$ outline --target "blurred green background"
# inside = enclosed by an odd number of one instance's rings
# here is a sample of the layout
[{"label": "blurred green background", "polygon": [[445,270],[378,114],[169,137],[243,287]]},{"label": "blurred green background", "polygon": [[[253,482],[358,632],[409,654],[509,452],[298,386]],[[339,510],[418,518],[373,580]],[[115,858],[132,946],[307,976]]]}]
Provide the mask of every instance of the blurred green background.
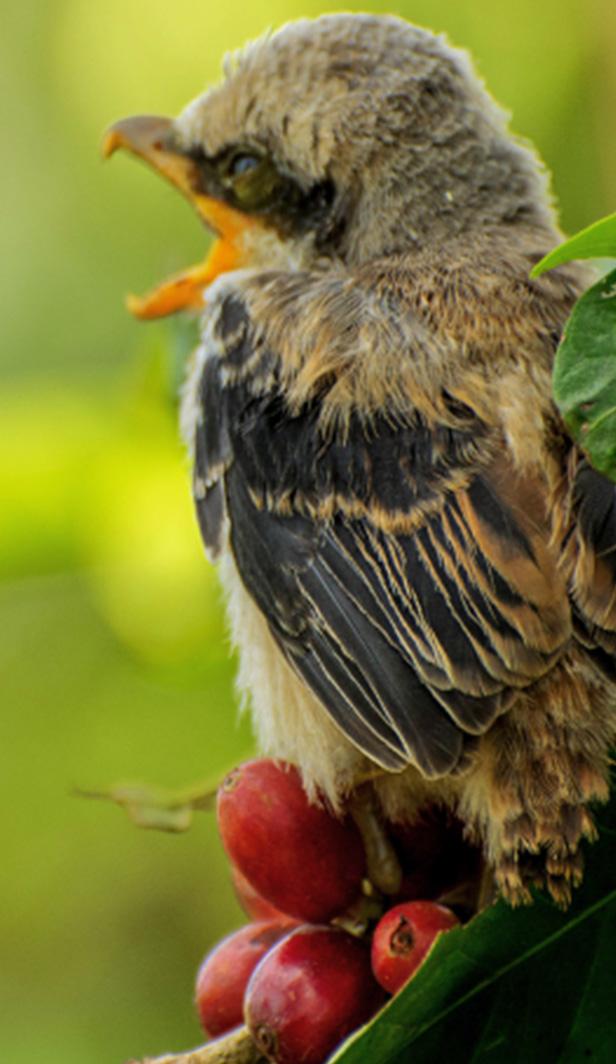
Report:
[{"label": "blurred green background", "polygon": [[[102,167],[97,150],[104,126],[126,113],[174,113],[217,76],[222,52],[287,19],[337,10],[337,4],[257,0],[210,5],[196,0],[34,0],[16,5],[3,0],[0,57],[3,119],[2,186],[0,457],[0,666],[2,681],[2,852],[0,1057],[14,1064],[119,1064],[128,1057],[194,1045],[201,1037],[191,1007],[193,973],[205,948],[242,919],[231,893],[212,818],[202,815],[186,836],[138,832],[115,807],[72,798],[71,790],[130,778],[174,786],[216,777],[252,749],[247,723],[237,723],[232,674],[214,572],[203,558],[191,507],[187,464],[176,430],[176,389],[191,334],[182,323],[139,325],[126,314],[121,298],[202,257],[203,231],[176,193],[126,157]],[[514,128],[533,139],[553,171],[565,229],[571,232],[616,208],[616,7],[611,0],[523,0],[504,6],[490,0],[418,0],[397,5],[397,13],[448,34],[454,43],[469,47],[494,94],[514,113]],[[347,7],[358,10],[392,11],[379,3]]]}]

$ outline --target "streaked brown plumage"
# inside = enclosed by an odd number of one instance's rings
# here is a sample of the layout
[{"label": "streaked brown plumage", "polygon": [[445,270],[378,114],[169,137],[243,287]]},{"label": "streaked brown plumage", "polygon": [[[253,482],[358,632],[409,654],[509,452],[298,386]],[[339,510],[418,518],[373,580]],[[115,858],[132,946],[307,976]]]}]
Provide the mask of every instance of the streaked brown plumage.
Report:
[{"label": "streaked brown plumage", "polygon": [[[223,239],[199,282],[206,285],[202,341],[192,363],[183,403],[183,429],[194,456],[196,506],[205,542],[219,563],[240,658],[239,685],[249,698],[262,749],[299,765],[310,793],[320,790],[338,807],[368,778],[387,816],[407,819],[424,803],[437,800],[456,809],[485,848],[501,891],[512,901],[526,900],[530,883],[544,884],[561,904],[581,875],[580,839],[594,835],[589,803],[607,798],[608,748],[615,735],[616,513],[614,487],[591,470],[568,438],[551,400],[550,367],[562,327],[585,281],[580,270],[565,267],[532,282],[528,270],[558,239],[541,166],[532,152],[507,132],[503,116],[475,78],[464,54],[395,18],[343,15],[295,23],[251,46],[227,66],[224,84],[194,101],[177,120],[127,120],[110,131],[107,152],[122,144],[145,157],[181,187]],[[164,301],[156,294],[142,305],[143,317],[159,312]],[[194,301],[196,281],[186,275],[172,291],[190,290]]]}]

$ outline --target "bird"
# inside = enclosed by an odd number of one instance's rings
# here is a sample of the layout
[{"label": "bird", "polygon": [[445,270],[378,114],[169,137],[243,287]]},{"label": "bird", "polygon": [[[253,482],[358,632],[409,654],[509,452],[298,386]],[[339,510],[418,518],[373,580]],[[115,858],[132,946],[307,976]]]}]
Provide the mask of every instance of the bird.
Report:
[{"label": "bird", "polygon": [[187,308],[200,316],[200,342],[188,365],[181,406],[181,428],[191,453],[196,514],[207,553],[218,564],[234,643],[239,651],[238,686],[250,707],[260,750],[298,766],[308,795],[342,812],[359,792],[382,822],[409,821],[429,804],[452,809],[484,852],[494,890],[512,904],[528,903],[538,887],[566,907],[583,874],[583,840],[596,838],[592,806],[609,798],[609,748],[616,735],[616,488],[590,464],[568,433],[551,396],[551,367],[567,318],[590,277],[573,263],[531,280],[529,271],[561,238],[545,167],[532,147],[509,131],[509,118],[486,90],[467,53],[438,35],[393,16],[341,14],[291,22],[226,58],[221,82],[194,99],[175,119],[144,115],[119,120],[105,133],[103,155],[124,149],[140,157],[180,190],[216,238],[206,259],[128,303],[142,320]]}]

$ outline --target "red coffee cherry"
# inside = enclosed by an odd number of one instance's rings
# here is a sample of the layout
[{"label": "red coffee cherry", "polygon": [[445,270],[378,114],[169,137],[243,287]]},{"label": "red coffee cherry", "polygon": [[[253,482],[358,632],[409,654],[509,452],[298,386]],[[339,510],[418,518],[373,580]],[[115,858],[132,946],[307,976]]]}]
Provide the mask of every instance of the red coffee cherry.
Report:
[{"label": "red coffee cherry", "polygon": [[219,789],[217,808],[220,834],[229,858],[256,891],[279,910],[301,920],[324,923],[344,911],[359,895],[365,867],[364,849],[359,833],[351,820],[340,821],[326,808],[309,803],[296,768],[262,759],[240,765],[227,776]]},{"label": "red coffee cherry", "polygon": [[250,977],[257,964],[279,939],[294,927],[288,920],[254,923],[245,926],[223,939],[204,959],[197,974],[195,990],[195,1000],[201,1024],[206,1033],[212,1036],[221,1034],[242,1023],[244,993]]},{"label": "red coffee cherry", "polygon": [[272,905],[257,892],[237,867],[231,864],[231,877],[235,893],[239,903],[249,917],[255,921],[288,920],[292,919]]},{"label": "red coffee cherry", "polygon": [[304,925],[293,931],[267,954],[254,971],[247,988],[244,1009],[245,1021],[260,1051],[274,1064],[321,1064],[347,1035],[369,1019],[385,999],[371,972],[369,949],[365,943],[336,927]]},{"label": "red coffee cherry", "polygon": [[438,933],[450,929],[459,924],[458,918],[447,907],[428,901],[410,901],[397,905],[384,914],[375,929],[372,941],[371,954],[372,969],[375,977],[382,987],[394,995],[412,976],[423,960]]}]

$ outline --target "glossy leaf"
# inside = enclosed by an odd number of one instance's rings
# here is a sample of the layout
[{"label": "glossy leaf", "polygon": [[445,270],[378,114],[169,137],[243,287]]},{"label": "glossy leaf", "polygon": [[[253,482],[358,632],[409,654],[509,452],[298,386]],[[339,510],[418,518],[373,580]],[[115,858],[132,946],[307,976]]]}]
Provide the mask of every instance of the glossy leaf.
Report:
[{"label": "glossy leaf", "polygon": [[545,1064],[548,1060],[568,1064],[584,1061],[607,1062],[616,1059],[616,1012],[613,1001],[616,966],[616,895],[613,872],[616,861],[616,803],[606,810],[598,817],[601,840],[588,850],[586,879],[569,910],[563,913],[542,896],[530,907],[513,910],[501,901],[464,926],[439,937],[421,970],[372,1022],[349,1039],[331,1059],[330,1064],[431,1064],[439,1060],[454,1060],[458,1064]]},{"label": "glossy leaf", "polygon": [[577,259],[616,258],[616,213],[599,220],[580,231],[554,249],[539,262],[531,271],[531,277],[537,277],[543,273],[557,266]]},{"label": "glossy leaf", "polygon": [[553,384],[555,400],[571,433],[597,470],[616,481],[616,269],[591,287],[578,301],[567,324],[555,361]]}]

